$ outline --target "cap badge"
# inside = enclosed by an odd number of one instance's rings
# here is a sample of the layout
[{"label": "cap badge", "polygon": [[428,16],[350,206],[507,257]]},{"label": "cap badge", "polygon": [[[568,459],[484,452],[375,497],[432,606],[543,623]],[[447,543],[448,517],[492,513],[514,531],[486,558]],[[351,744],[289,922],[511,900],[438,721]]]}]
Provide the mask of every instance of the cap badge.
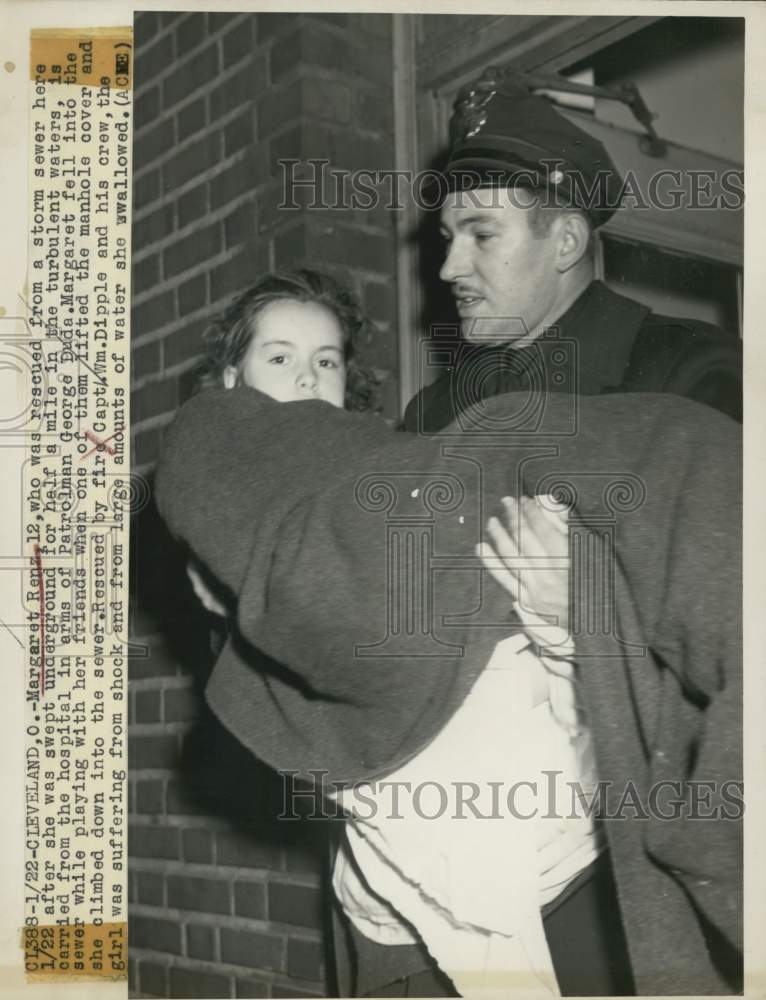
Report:
[{"label": "cap badge", "polygon": [[455,103],[453,123],[453,142],[470,138],[478,134],[487,121],[487,106],[496,93],[496,90],[483,90],[471,89],[461,95]]}]

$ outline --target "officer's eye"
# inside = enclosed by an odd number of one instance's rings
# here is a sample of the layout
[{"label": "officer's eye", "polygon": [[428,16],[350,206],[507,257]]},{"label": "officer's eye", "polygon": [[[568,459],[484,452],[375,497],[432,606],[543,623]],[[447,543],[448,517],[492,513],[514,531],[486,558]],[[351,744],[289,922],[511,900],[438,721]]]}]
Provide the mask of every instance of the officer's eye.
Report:
[{"label": "officer's eye", "polygon": [[492,232],[486,231],[479,231],[474,234],[474,238],[477,243],[485,243],[492,238],[496,235]]}]

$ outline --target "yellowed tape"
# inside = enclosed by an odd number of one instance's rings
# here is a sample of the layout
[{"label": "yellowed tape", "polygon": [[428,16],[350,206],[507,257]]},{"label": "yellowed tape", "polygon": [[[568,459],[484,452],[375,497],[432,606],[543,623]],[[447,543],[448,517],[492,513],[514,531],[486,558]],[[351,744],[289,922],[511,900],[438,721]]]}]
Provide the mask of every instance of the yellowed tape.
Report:
[{"label": "yellowed tape", "polygon": [[37,29],[31,32],[30,53],[30,78],[42,87],[47,83],[57,83],[128,90],[132,88],[133,66],[132,28]]},{"label": "yellowed tape", "polygon": [[127,922],[116,923],[88,924],[64,924],[29,926],[22,929],[21,944],[24,953],[25,967],[28,982],[44,982],[52,979],[73,981],[100,978],[112,980],[127,980]]}]

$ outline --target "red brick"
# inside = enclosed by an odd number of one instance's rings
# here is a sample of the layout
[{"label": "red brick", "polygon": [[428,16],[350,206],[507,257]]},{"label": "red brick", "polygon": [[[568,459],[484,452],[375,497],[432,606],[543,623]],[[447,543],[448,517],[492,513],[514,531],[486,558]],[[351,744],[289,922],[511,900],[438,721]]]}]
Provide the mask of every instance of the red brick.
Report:
[{"label": "red brick", "polygon": [[142,132],[136,139],[134,147],[134,154],[137,163],[144,165],[160,158],[175,145],[174,121],[170,119],[158,123],[149,129]]},{"label": "red brick", "polygon": [[228,883],[213,879],[180,875],[167,875],[167,894],[168,906],[172,908],[222,914],[227,914],[231,912],[230,897],[230,887]]},{"label": "red brick", "polygon": [[318,928],[322,926],[323,918],[320,892],[317,888],[270,881],[268,888],[269,910],[269,919],[285,923]]},{"label": "red brick", "polygon": [[257,234],[257,211],[255,199],[250,199],[237,206],[224,220],[224,236],[227,249],[238,246]]},{"label": "red brick", "polygon": [[[160,196],[160,173],[158,169],[155,169],[150,172],[134,178],[133,191],[133,210],[136,211],[155,200]],[[136,174],[141,165],[136,164]]]},{"label": "red brick", "polygon": [[368,34],[374,35],[379,38],[384,39],[391,39],[393,24],[391,14],[375,14],[364,12],[366,13],[353,13],[348,15],[349,27],[354,31],[360,30]]},{"label": "red brick", "polygon": [[393,130],[393,95],[392,90],[385,88],[378,88],[370,90],[360,88],[357,92],[356,101],[356,121],[367,130],[376,130],[392,136]]},{"label": "red brick", "polygon": [[[136,786],[136,812],[140,814],[159,814],[164,812],[165,803],[164,790],[164,782],[160,780],[150,780],[148,781],[137,781]],[[135,767],[131,760],[131,769]]]},{"label": "red brick", "polygon": [[154,341],[147,344],[139,346],[133,350],[131,358],[131,376],[135,380],[151,374],[158,374],[160,367],[160,341]]},{"label": "red brick", "polygon": [[180,781],[172,779],[168,781],[166,812],[171,815],[205,815],[205,808],[195,795],[193,786],[189,780]]},{"label": "red brick", "polygon": [[164,722],[181,722],[192,721],[200,713],[200,696],[190,689],[165,689],[163,696],[164,704]]},{"label": "red brick", "polygon": [[[263,191],[259,191],[258,198],[258,231],[260,235],[269,230],[286,224],[299,217],[299,213],[304,205],[303,194],[305,194],[305,202],[313,199],[313,194],[300,188],[290,192],[284,192],[281,180],[271,182]],[[297,203],[302,208],[296,209],[292,208],[280,207],[284,203],[286,194],[293,199],[293,203]]]},{"label": "red brick", "polygon": [[326,995],[323,993],[315,992],[302,987],[295,989],[277,984],[272,987],[272,998],[284,998],[284,1000],[304,1000],[306,998],[320,997]]},{"label": "red brick", "polygon": [[259,40],[264,41],[275,36],[279,33],[295,27],[297,16],[295,13],[272,12],[270,13],[259,13],[257,16],[257,28]]},{"label": "red brick", "polygon": [[137,81],[150,80],[157,76],[165,69],[172,65],[174,57],[172,34],[166,34],[159,37],[153,45],[139,49],[135,58],[135,77]]},{"label": "red brick", "polygon": [[308,244],[305,222],[294,226],[276,235],[274,242],[274,252],[275,266],[285,268],[298,265],[309,259]]},{"label": "red brick", "polygon": [[210,121],[214,122],[223,116],[230,113],[240,105],[251,105],[261,95],[268,85],[268,70],[264,53],[255,52],[252,59],[243,65],[240,70],[225,78],[211,93],[209,99]]},{"label": "red brick", "polygon": [[159,14],[161,26],[163,29],[169,27],[175,27],[182,18],[184,13],[167,12],[163,12]]},{"label": "red brick", "polygon": [[176,860],[180,858],[180,832],[177,828],[167,827],[136,825],[131,825],[129,833],[129,856],[143,858]]},{"label": "red brick", "polygon": [[384,235],[361,229],[354,230],[332,226],[314,227],[309,230],[308,248],[312,256],[330,263],[347,264],[352,261],[353,266],[383,275],[392,273],[395,265],[394,254],[395,250],[393,236]]},{"label": "red brick", "polygon": [[249,881],[240,881],[234,884],[234,907],[236,915],[253,919],[264,919],[266,915],[266,895],[265,886],[261,883]]},{"label": "red brick", "polygon": [[303,940],[296,938],[288,938],[287,949],[287,971],[289,976],[306,980],[321,981],[324,976],[323,949],[321,942]]},{"label": "red brick", "polygon": [[132,946],[136,948],[149,948],[155,951],[161,951],[181,955],[181,926],[175,921],[165,920],[140,916],[135,916],[130,919],[129,938]]},{"label": "red brick", "polygon": [[172,291],[164,291],[133,308],[131,320],[132,332],[134,337],[140,336],[150,332],[172,321],[175,315],[174,304],[174,297]]},{"label": "red brick", "polygon": [[[205,326],[205,322],[196,322],[186,325],[165,339],[164,348],[164,362],[167,369],[201,355],[203,351],[202,333]],[[204,285],[205,276],[199,276],[197,280]]]},{"label": "red brick", "polygon": [[230,66],[252,53],[254,42],[253,38],[255,22],[254,15],[242,19],[230,30],[223,36],[223,61],[225,68]]},{"label": "red brick", "polygon": [[198,275],[178,287],[178,303],[179,315],[182,317],[204,306],[207,301],[207,275]]},{"label": "red brick", "polygon": [[174,191],[191,179],[202,175],[219,161],[220,155],[220,134],[216,132],[210,132],[191,144],[185,147],[162,166],[163,187],[166,192]]},{"label": "red brick", "polygon": [[315,12],[309,9],[303,16],[309,20],[313,19],[325,25],[347,28],[349,23],[350,15],[346,13]]},{"label": "red brick", "polygon": [[222,234],[220,225],[216,222],[203,229],[196,230],[163,251],[163,264],[166,277],[173,277],[198,264],[210,259],[222,249]]},{"label": "red brick", "polygon": [[183,859],[192,863],[213,863],[213,835],[211,831],[199,829],[186,829],[182,831]]},{"label": "red brick", "polygon": [[158,872],[135,872],[137,901],[142,904],[156,906],[164,906],[164,876]]},{"label": "red brick", "polygon": [[346,37],[339,33],[329,30],[314,20],[310,23],[305,21],[299,22],[298,28],[289,35],[274,42],[271,51],[271,80],[276,83],[289,74],[294,73],[301,63],[332,70],[349,67],[352,47]]},{"label": "red brick", "polygon": [[148,656],[144,657],[138,656],[131,656],[129,660],[129,680],[135,680],[144,678],[175,675],[178,671],[177,661],[172,657],[164,643],[155,640],[149,645]]},{"label": "red brick", "polygon": [[170,990],[168,996],[172,998],[182,998],[182,1000],[195,1000],[200,997],[204,1000],[211,1000],[211,998],[224,998],[230,996],[230,988],[229,979],[225,976],[202,972],[197,969],[185,969],[181,967],[172,967],[169,974],[170,978]]},{"label": "red brick", "polygon": [[153,769],[157,768],[172,769],[178,764],[178,742],[176,736],[172,735],[133,735],[129,737],[129,756],[130,766],[133,771],[149,768]]},{"label": "red brick", "polygon": [[259,139],[266,139],[274,133],[283,129],[285,125],[294,119],[298,119],[302,111],[302,80],[295,80],[291,84],[265,94],[256,104]]},{"label": "red brick", "polygon": [[138,964],[138,980],[142,995],[163,997],[167,995],[167,967],[158,963],[147,960],[141,960]]},{"label": "red brick", "polygon": [[163,95],[165,108],[178,103],[187,96],[214,79],[219,71],[218,45],[213,43],[206,48],[196,53],[181,64],[163,83]]},{"label": "red brick", "polygon": [[143,218],[133,222],[132,245],[134,253],[144,249],[149,245],[157,242],[172,232],[174,227],[174,218],[173,205],[169,203],[161,206]]},{"label": "red brick", "polygon": [[239,150],[254,141],[253,115],[252,110],[248,109],[230,122],[224,129],[224,156],[229,157],[233,155]]},{"label": "red brick", "polygon": [[211,302],[214,303],[248,286],[268,268],[268,248],[264,245],[264,241],[259,241],[254,244],[249,244],[238,254],[214,269],[211,274]]},{"label": "red brick", "polygon": [[206,125],[206,99],[201,97],[182,108],[177,114],[178,141],[182,142],[194,134],[204,129]]},{"label": "red brick", "polygon": [[285,848],[285,867],[287,871],[315,873],[322,871],[326,855],[327,847],[324,835],[324,828],[315,828],[313,824],[309,824],[310,834],[304,841],[291,844]]},{"label": "red brick", "polygon": [[257,831],[248,832],[220,831],[217,835],[217,864],[238,867],[263,868],[278,870],[282,867],[282,854],[280,849],[272,845],[259,842]]},{"label": "red brick", "polygon": [[270,986],[266,981],[253,979],[241,979],[237,978],[235,981],[235,996],[244,1000],[259,1000],[259,998],[269,998],[271,995]]},{"label": "red brick", "polygon": [[214,211],[239,196],[255,189],[257,185],[265,179],[259,168],[259,160],[255,154],[248,152],[247,154],[217,175],[210,182],[210,208]]},{"label": "red brick", "polygon": [[235,20],[238,24],[242,24],[247,20],[252,20],[252,15],[241,16],[236,13],[214,13],[210,12],[208,16],[209,30],[211,34],[223,30],[231,25]]},{"label": "red brick", "polygon": [[153,254],[133,264],[132,273],[132,289],[135,295],[145,291],[159,284],[160,280],[159,260],[160,262],[159,254]]},{"label": "red brick", "polygon": [[134,126],[136,133],[153,122],[158,116],[160,112],[160,90],[159,86],[155,86],[150,89],[141,91],[135,95],[134,106]]},{"label": "red brick", "polygon": [[201,43],[206,36],[206,15],[202,13],[194,13],[187,16],[176,25],[175,32],[179,57],[183,57],[187,51]]},{"label": "red brick", "polygon": [[215,928],[204,924],[186,924],[186,953],[188,957],[200,960],[214,961],[215,957]]},{"label": "red brick", "polygon": [[136,722],[141,723],[161,722],[161,693],[155,689],[151,691],[135,691],[136,709]]},{"label": "red brick", "polygon": [[393,70],[391,47],[383,45],[371,45],[362,39],[356,38],[355,43],[349,47],[350,58],[346,68],[350,74],[357,73],[366,80],[378,83],[384,86],[391,86]]},{"label": "red brick", "polygon": [[168,412],[174,411],[178,404],[176,379],[169,378],[161,381],[148,383],[134,393],[135,401],[131,398],[131,418],[134,423]]},{"label": "red brick", "polygon": [[[309,121],[293,128],[272,140],[270,144],[270,160],[271,176],[281,179],[283,175],[282,169],[278,166],[280,160],[326,160],[333,166],[350,166],[343,162],[338,136],[318,123]],[[313,166],[305,169],[314,170]]]},{"label": "red brick", "polygon": [[134,43],[137,50],[141,50],[151,44],[159,30],[159,20],[156,14],[152,12],[141,11],[137,11],[134,16]]},{"label": "red brick", "polygon": [[177,205],[179,229],[185,226],[191,222],[206,215],[208,210],[207,183],[204,181],[179,197]]},{"label": "red brick", "polygon": [[282,939],[276,936],[250,931],[239,931],[226,928],[221,928],[221,955],[222,961],[232,964],[271,971],[283,971],[284,965]]}]

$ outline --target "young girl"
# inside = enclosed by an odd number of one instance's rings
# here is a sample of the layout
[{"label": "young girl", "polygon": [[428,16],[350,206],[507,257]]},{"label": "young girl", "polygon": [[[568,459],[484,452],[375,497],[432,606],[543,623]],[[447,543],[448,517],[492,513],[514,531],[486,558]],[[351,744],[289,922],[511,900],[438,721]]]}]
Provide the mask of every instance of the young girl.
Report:
[{"label": "young girl", "polygon": [[370,371],[360,366],[355,357],[359,340],[367,327],[367,321],[352,293],[326,274],[312,269],[267,273],[234,300],[205,334],[206,353],[201,383],[202,387],[245,385],[253,387],[282,402],[311,398],[323,399],[336,406],[356,411],[375,409],[378,381]]},{"label": "young girl", "polygon": [[[248,385],[283,403],[316,398],[350,411],[375,410],[379,380],[355,360],[357,345],[368,323],[352,293],[326,274],[309,268],[286,272],[267,273],[234,300],[205,334],[206,352],[200,382],[201,389]],[[344,836],[334,859],[333,885],[349,926],[335,926],[334,937],[341,996],[350,992],[350,966],[357,968],[357,981],[366,992],[417,972],[416,988],[429,990],[430,996],[449,991],[442,976],[428,969],[432,965],[421,945],[388,904],[370,893],[347,852]],[[202,568],[192,559],[187,568],[194,591],[208,611],[225,616],[231,612],[212,592]],[[343,943],[349,934],[353,956],[348,955]],[[362,922],[367,934],[357,928]]]}]

